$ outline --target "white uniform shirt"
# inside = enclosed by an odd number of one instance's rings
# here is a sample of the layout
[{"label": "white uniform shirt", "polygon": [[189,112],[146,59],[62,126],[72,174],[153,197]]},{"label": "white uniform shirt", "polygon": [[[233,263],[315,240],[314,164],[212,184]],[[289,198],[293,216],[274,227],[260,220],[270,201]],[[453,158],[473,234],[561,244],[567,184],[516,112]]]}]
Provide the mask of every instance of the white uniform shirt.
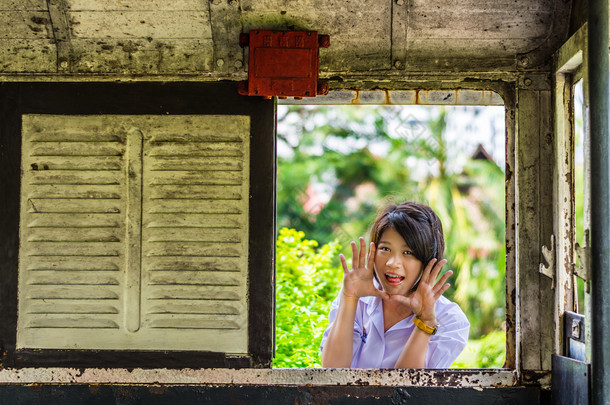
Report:
[{"label": "white uniform shirt", "polygon": [[[409,337],[415,328],[412,315],[392,326],[388,331],[384,333],[384,325],[382,303],[380,298],[370,296],[359,299],[354,323],[352,368],[394,368],[396,362]],[[467,343],[470,325],[465,315],[458,305],[442,296],[437,300],[435,307],[437,322],[440,326],[436,334],[431,336],[425,362],[426,368],[448,368],[463,350]],[[321,344],[321,350],[323,348],[337,313],[340,296],[333,301],[329,317],[329,327],[325,330]]]}]

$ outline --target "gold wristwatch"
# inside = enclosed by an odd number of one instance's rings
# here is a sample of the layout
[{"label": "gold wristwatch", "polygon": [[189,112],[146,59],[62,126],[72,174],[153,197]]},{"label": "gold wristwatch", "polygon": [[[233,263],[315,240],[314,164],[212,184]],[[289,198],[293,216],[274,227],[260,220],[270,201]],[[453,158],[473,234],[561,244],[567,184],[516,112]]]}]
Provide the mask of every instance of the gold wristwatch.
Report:
[{"label": "gold wristwatch", "polygon": [[416,315],[413,319],[414,324],[421,330],[426,333],[430,335],[434,335],[437,333],[439,325],[438,324],[434,327],[432,327],[426,324],[417,316]]}]

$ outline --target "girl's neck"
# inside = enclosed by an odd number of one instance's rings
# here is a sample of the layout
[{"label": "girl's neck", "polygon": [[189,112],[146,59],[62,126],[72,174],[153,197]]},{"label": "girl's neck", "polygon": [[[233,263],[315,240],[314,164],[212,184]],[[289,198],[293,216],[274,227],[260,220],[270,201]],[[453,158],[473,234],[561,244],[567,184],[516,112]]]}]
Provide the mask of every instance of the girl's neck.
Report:
[{"label": "girl's neck", "polygon": [[397,323],[406,318],[412,315],[412,311],[404,306],[398,303],[392,302],[388,300],[382,300],[383,315],[384,325],[384,333]]}]

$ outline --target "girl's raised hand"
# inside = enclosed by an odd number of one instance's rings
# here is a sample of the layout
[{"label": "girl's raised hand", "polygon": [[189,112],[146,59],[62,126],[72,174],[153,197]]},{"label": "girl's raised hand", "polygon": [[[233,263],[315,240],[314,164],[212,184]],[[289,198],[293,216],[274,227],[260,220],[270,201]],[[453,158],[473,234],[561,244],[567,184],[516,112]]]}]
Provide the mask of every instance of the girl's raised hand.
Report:
[{"label": "girl's raised hand", "polygon": [[369,247],[369,253],[367,258],[364,237],[359,237],[359,249],[354,241],[351,242],[352,252],[352,268],[351,272],[348,268],[347,262],[343,254],[339,254],[344,273],[343,284],[343,293],[345,296],[357,298],[368,296],[376,296],[382,298],[389,298],[388,294],[377,289],[373,283],[375,251],[375,245],[372,241]]},{"label": "girl's raised hand", "polygon": [[440,279],[436,281],[441,271],[443,265],[448,261],[444,259],[439,261],[432,259],[427,265],[424,270],[419,284],[417,290],[413,293],[406,297],[398,295],[391,296],[389,300],[399,302],[410,307],[411,311],[423,321],[430,323],[436,323],[435,308],[435,304],[439,297],[449,288],[450,284],[445,282],[454,273],[450,270],[444,273]]}]

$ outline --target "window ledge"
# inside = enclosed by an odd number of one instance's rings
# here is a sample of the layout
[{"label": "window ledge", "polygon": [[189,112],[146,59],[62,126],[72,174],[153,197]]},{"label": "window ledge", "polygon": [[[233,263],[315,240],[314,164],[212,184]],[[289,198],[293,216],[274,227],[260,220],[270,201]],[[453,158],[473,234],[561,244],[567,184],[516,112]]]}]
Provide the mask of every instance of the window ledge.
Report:
[{"label": "window ledge", "polygon": [[88,368],[84,369],[66,368],[24,368],[0,370],[0,384],[141,384],[220,385],[329,386],[345,385],[350,386],[395,386],[406,387],[413,386],[477,388],[482,387],[510,387],[517,384],[516,371],[507,369],[472,369],[416,370],[412,369],[396,370],[362,369],[183,369],[179,370],[165,369],[127,369],[123,368],[107,369]]}]

